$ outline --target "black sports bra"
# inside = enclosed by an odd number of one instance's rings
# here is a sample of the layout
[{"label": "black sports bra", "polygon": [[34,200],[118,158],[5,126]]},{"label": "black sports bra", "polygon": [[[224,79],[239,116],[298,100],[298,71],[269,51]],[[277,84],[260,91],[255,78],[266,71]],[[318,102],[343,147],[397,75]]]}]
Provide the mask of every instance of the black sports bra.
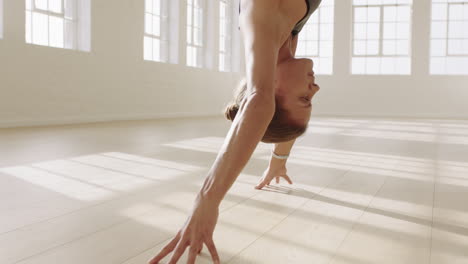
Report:
[{"label": "black sports bra", "polygon": [[316,10],[319,6],[321,2],[321,0],[306,0],[307,8],[307,12],[305,16],[297,23],[292,32],[293,36],[297,35],[302,29],[307,22],[310,17]]},{"label": "black sports bra", "polygon": [[[319,6],[321,2],[321,0],[305,0],[307,5],[307,12],[303,18],[296,24],[292,31],[292,35],[295,36],[299,34],[299,33],[305,25],[310,17],[316,10]],[[240,2],[239,5],[239,14],[241,10]]]}]

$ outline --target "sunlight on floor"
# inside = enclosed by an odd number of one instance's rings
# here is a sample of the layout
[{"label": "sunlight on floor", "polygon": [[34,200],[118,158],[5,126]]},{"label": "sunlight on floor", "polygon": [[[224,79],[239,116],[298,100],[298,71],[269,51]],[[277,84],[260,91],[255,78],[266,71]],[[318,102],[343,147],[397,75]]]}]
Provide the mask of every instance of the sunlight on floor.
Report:
[{"label": "sunlight on floor", "polygon": [[123,153],[115,152],[111,152],[84,156],[74,157],[67,159],[35,163],[28,166],[20,166],[0,168],[0,172],[2,172],[38,186],[51,190],[71,198],[83,201],[92,201],[108,199],[126,193],[146,187],[158,185],[169,180],[174,180],[178,177],[183,176],[189,173],[205,169],[206,168],[162,160]]}]

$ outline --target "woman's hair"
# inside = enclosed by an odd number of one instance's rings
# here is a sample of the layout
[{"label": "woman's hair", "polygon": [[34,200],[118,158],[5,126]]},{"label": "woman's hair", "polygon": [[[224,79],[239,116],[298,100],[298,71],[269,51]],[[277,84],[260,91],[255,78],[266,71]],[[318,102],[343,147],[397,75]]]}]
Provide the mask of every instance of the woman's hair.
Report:
[{"label": "woman's hair", "polygon": [[[293,121],[288,110],[280,106],[279,101],[277,96],[275,99],[276,103],[275,112],[273,117],[261,141],[265,143],[276,143],[290,141],[304,134],[307,129],[307,125],[299,124]],[[234,98],[232,102],[228,104],[225,110],[225,116],[228,120],[233,121],[237,114],[239,110],[240,106],[245,98],[247,88],[247,84],[245,79],[240,82],[240,83],[234,94]]]}]

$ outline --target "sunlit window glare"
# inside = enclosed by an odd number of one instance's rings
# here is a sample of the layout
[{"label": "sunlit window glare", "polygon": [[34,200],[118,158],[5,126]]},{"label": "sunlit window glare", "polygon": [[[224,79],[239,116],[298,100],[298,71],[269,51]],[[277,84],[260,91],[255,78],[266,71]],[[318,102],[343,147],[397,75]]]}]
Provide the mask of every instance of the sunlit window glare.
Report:
[{"label": "sunlit window glare", "polygon": [[147,60],[162,62],[167,62],[168,58],[168,13],[167,11],[168,5],[167,1],[163,0],[145,0],[145,19],[144,50],[144,59]]},{"label": "sunlit window glare", "polygon": [[352,74],[411,75],[411,32],[412,10],[412,0],[353,0],[353,20],[352,65]]},{"label": "sunlit window glare", "polygon": [[203,67],[203,57],[204,35],[204,8],[205,4],[204,0],[187,0],[187,45],[186,60],[187,66],[196,67]]},{"label": "sunlit window glare", "polygon": [[464,0],[432,0],[432,7],[431,42],[431,49],[430,74],[457,75],[468,75],[468,1]]}]

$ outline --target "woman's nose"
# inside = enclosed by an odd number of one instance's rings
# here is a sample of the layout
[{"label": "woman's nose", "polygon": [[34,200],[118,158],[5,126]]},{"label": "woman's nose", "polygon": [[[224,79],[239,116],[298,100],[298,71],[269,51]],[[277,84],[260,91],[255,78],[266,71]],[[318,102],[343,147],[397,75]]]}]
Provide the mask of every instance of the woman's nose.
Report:
[{"label": "woman's nose", "polygon": [[314,84],[313,86],[312,84],[312,89],[314,93],[314,94],[320,90],[320,86],[316,84]]}]

